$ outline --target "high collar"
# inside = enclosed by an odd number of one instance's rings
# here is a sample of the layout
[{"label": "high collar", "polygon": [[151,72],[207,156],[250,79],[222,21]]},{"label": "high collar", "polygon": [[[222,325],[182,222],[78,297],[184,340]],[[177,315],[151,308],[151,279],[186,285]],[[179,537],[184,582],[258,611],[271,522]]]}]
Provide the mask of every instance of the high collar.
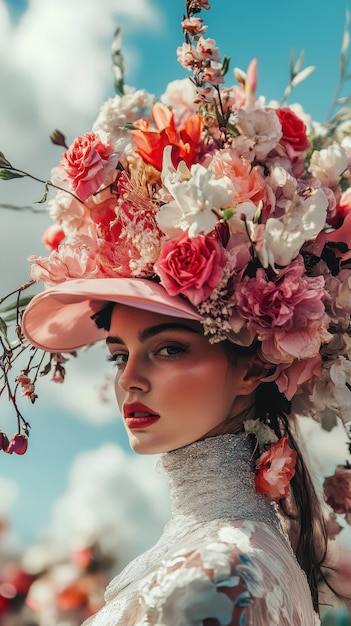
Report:
[{"label": "high collar", "polygon": [[277,518],[273,507],[261,496],[257,494],[254,481],[252,446],[246,433],[234,434],[226,434],[201,440],[161,456],[161,463],[169,479],[173,523],[182,516],[184,523],[206,522],[218,519],[259,521],[277,525]]}]

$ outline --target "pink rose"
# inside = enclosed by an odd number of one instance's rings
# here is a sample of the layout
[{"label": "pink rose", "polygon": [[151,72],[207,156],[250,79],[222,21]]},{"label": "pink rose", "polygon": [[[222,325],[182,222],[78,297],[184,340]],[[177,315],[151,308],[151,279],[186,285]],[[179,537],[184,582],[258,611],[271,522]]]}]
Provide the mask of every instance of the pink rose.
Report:
[{"label": "pink rose", "polygon": [[59,224],[53,224],[47,228],[42,238],[42,243],[50,250],[57,250],[60,244],[65,237],[65,234],[62,228]]},{"label": "pink rose", "polygon": [[179,237],[168,241],[163,244],[159,258],[155,265],[155,270],[160,277],[162,284],[170,295],[184,294],[195,307],[209,297],[214,288],[218,286],[223,276],[223,271],[226,261],[224,251],[216,239],[209,235],[201,234],[191,239],[187,234],[183,234]]},{"label": "pink rose", "polygon": [[284,437],[277,442],[270,445],[270,449],[262,454],[257,462],[256,489],[258,493],[266,496],[270,501],[277,501],[288,496],[289,492],[289,484],[295,473],[295,467],[297,454],[295,450],[291,449],[287,437]]},{"label": "pink rose", "polygon": [[351,467],[337,466],[334,475],[326,478],[323,486],[325,499],[327,503],[334,511],[336,513],[345,515],[347,523],[351,525]]},{"label": "pink rose", "polygon": [[114,168],[117,163],[111,162],[111,156],[114,156],[112,147],[101,142],[99,136],[93,132],[89,132],[77,138],[66,152],[64,152],[57,171],[58,178],[65,181],[70,181],[72,187],[80,199],[84,201],[95,192],[96,192],[103,183],[107,176]]}]

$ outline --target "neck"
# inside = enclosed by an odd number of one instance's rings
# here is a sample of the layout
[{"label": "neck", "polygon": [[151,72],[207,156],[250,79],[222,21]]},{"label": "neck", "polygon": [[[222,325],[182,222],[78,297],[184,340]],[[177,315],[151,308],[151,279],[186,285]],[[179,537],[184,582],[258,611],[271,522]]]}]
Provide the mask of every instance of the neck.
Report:
[{"label": "neck", "polygon": [[218,519],[237,520],[250,520],[278,524],[273,507],[262,497],[258,495],[255,489],[252,456],[252,447],[245,432],[237,435],[231,434],[220,435],[201,440],[179,449],[162,455],[162,464],[169,477],[173,522],[182,517],[185,523],[201,523]]}]

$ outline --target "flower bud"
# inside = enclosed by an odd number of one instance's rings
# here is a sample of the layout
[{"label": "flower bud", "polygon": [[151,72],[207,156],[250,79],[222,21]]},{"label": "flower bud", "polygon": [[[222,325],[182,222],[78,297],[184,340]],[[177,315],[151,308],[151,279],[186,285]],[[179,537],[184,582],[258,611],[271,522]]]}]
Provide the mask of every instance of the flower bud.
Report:
[{"label": "flower bud", "polygon": [[69,147],[66,145],[66,141],[65,137],[62,132],[56,129],[50,134],[50,139],[53,144],[56,145],[61,146],[67,149]]},{"label": "flower bud", "polygon": [[9,442],[7,447],[5,451],[10,454],[15,453],[19,455],[23,455],[26,451],[28,446],[28,437],[23,434],[18,433],[12,437],[12,438]]},{"label": "flower bud", "polygon": [[0,450],[6,450],[9,444],[9,441],[7,436],[5,432],[0,431]]}]

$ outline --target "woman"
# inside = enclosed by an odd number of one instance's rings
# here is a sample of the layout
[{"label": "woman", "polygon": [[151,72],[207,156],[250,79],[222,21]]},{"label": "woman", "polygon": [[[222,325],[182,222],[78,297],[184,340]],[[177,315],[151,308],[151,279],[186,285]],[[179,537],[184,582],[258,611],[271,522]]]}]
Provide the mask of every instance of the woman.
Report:
[{"label": "woman", "polygon": [[[92,132],[76,139],[63,155],[53,177],[60,190],[49,208],[58,225],[44,239],[53,250],[48,257],[32,257],[32,279],[46,283],[46,290],[30,301],[23,318],[23,333],[32,344],[54,354],[68,352],[104,338],[117,368],[116,394],[133,449],[142,453],[163,453],[162,464],[170,476],[173,516],[156,546],[136,560],[108,587],[106,607],[88,622],[93,626],[164,625],[313,625],[326,549],[326,530],[315,493],[294,435],[296,411],[312,416],[330,431],[338,420],[348,421],[351,360],[349,333],[351,306],[351,215],[349,151],[340,117],[333,130],[309,135],[304,121],[290,109],[267,107],[255,97],[256,60],[251,63],[247,73],[237,71],[239,86],[220,88],[228,61],[221,63],[214,40],[203,38],[204,27],[197,13],[210,7],[205,1],[187,0],[183,28],[186,42],[177,52],[182,65],[193,71],[192,80],[170,83],[162,101],[150,106],[150,96],[144,92],[127,90],[104,104]],[[350,520],[348,500],[338,477],[329,477],[327,503]],[[24,384],[35,388],[28,377],[32,366],[25,369]],[[343,480],[350,485],[347,463],[343,470]],[[15,169],[5,160],[5,169]]]},{"label": "woman", "polygon": [[[292,552],[287,534],[271,504],[255,491],[254,460],[256,444],[244,429],[246,421],[265,416],[261,424],[279,422],[275,398],[262,404],[255,396],[260,381],[267,373],[268,365],[262,361],[257,351],[241,351],[227,341],[210,344],[194,311],[182,298],[168,296],[160,285],[143,279],[90,279],[65,283],[36,297],[24,316],[23,329],[32,342],[53,352],[74,350],[86,341],[92,342],[102,335],[87,312],[107,331],[106,343],[117,370],[115,387],[117,400],[133,450],[143,454],[163,453],[162,464],[171,479],[172,518],[156,546],[130,564],[111,584],[107,591],[105,608],[87,622],[92,625],[179,624],[279,624],[310,625],[315,623],[311,593],[306,578]],[[289,446],[280,460],[286,464],[284,471],[275,477],[276,486],[286,490],[294,453]],[[319,562],[309,560],[310,583],[315,586]],[[305,498],[305,524],[312,507]],[[313,489],[305,487],[305,493],[314,499]],[[282,430],[285,417],[281,414],[280,435],[287,434]],[[310,544],[313,537],[312,528],[306,528]]]}]

